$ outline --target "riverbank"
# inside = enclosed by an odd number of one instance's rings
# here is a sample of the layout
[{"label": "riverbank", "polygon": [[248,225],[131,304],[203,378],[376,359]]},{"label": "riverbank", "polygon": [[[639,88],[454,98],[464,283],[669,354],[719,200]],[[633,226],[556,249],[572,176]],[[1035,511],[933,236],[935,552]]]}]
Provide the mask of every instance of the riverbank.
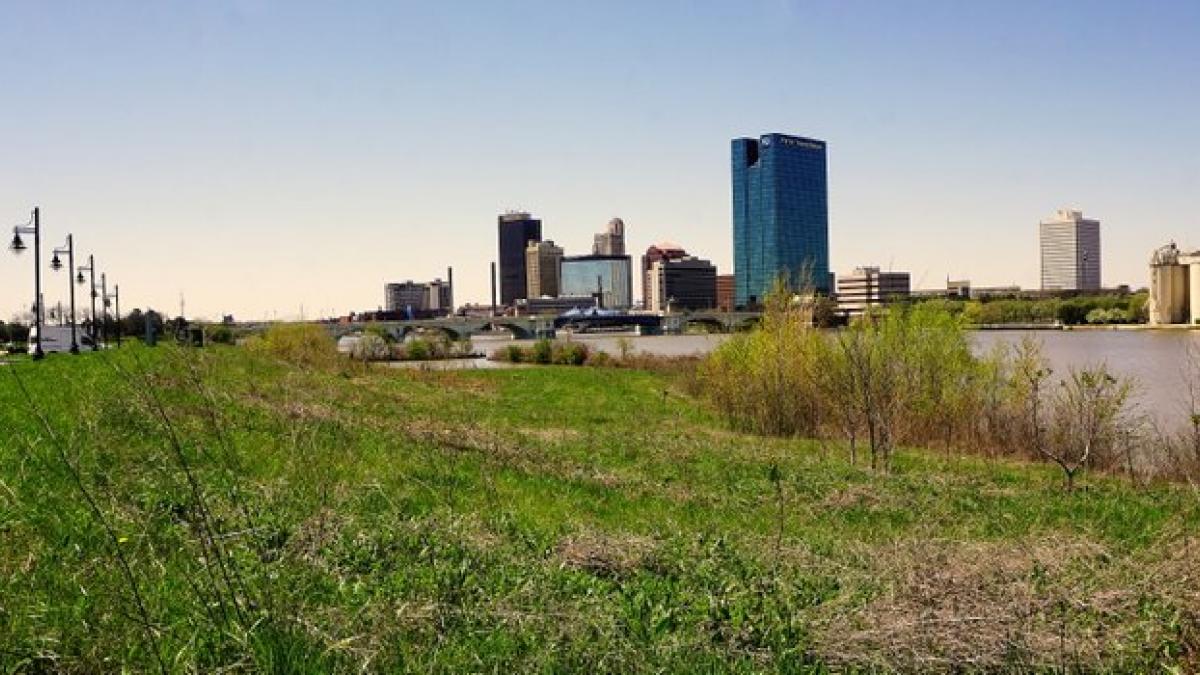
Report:
[{"label": "riverbank", "polygon": [[[32,411],[11,371],[0,378],[0,426],[15,431],[0,438],[0,662],[66,671],[155,670],[155,648],[172,670],[252,669],[281,672],[476,671],[609,671],[1036,668],[1147,670],[1200,666],[1200,600],[1192,576],[1200,563],[1200,502],[1191,489],[1167,486],[1138,490],[1121,480],[1088,476],[1084,490],[1066,495],[1053,468],[905,450],[887,476],[853,465],[839,446],[735,434],[665,377],[635,370],[541,366],[490,371],[428,372],[355,366],[297,367],[234,347],[200,351],[134,348],[12,368],[32,397]],[[78,487],[96,500],[91,512]]]}]

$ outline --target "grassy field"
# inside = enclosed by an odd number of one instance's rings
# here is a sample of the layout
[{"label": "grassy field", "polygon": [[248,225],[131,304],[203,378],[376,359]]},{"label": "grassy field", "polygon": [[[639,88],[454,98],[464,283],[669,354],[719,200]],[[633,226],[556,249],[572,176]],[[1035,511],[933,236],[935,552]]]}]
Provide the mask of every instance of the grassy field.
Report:
[{"label": "grassy field", "polygon": [[49,359],[0,367],[0,672],[165,672],[619,671],[1162,670],[1200,669],[1200,497],[1188,486],[1134,487],[1121,480],[1088,476],[1083,490],[1067,495],[1051,468],[905,450],[889,476],[851,465],[843,447],[735,434],[662,375],[622,369],[553,367],[439,373],[363,367],[299,368],[236,347],[194,351],[162,347]]}]

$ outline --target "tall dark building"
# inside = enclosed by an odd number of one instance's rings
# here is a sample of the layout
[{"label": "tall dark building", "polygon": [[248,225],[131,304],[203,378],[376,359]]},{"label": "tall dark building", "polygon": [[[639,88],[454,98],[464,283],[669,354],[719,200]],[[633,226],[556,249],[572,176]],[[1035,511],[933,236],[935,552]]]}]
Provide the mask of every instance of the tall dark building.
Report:
[{"label": "tall dark building", "polygon": [[795,287],[812,287],[819,292],[830,293],[826,143],[819,140],[771,133],[757,139],[745,138],[733,139],[731,146],[735,292],[735,302],[739,306],[761,303],[777,277],[783,276]]},{"label": "tall dark building", "polygon": [[651,292],[654,282],[650,274],[653,263],[662,260],[678,259],[686,257],[688,253],[679,245],[668,241],[664,241],[650,246],[641,259],[642,305],[644,309],[655,309],[652,305]]},{"label": "tall dark building", "polygon": [[717,306],[717,279],[716,268],[709,261],[692,257],[674,259],[661,259],[653,263],[647,276],[650,284],[650,301],[646,310],[676,312],[683,310],[707,310]]},{"label": "tall dark building", "polygon": [[518,299],[527,299],[526,270],[526,250],[528,243],[541,241],[541,221],[524,212],[509,212],[498,216],[499,266],[500,305],[511,306]]}]

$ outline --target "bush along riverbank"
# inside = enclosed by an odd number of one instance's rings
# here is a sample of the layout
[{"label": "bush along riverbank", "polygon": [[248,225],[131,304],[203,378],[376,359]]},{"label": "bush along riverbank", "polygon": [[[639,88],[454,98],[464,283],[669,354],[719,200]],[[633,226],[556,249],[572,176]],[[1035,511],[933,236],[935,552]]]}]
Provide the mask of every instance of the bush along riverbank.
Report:
[{"label": "bush along riverbank", "polygon": [[[6,672],[512,672],[1149,671],[1189,672],[1200,667],[1199,500],[1187,485],[1138,482],[1093,471],[1067,492],[1060,468],[999,453],[962,456],[907,446],[913,426],[892,421],[889,455],[872,471],[843,436],[804,435],[801,424],[833,429],[828,407],[791,424],[780,411],[752,422],[751,407],[725,389],[714,401],[743,402],[728,411],[697,395],[721,383],[713,369],[740,355],[749,368],[767,347],[736,347],[706,365],[707,379],[622,368],[549,367],[443,372],[375,368],[338,355],[326,334],[304,328],[273,331],[241,348],[138,347],[6,367],[0,382],[0,663]],[[934,337],[937,316],[858,330]],[[790,364],[760,390],[787,393]],[[868,355],[879,336],[845,333]]]},{"label": "bush along riverbank", "polygon": [[1145,324],[1148,319],[1148,292],[1053,298],[1032,298],[1000,297],[977,300],[946,299],[942,298],[915,301],[914,304],[926,304],[933,308],[959,318],[965,323],[972,326],[1027,325],[1056,325],[1069,326],[1131,324]]},{"label": "bush along riverbank", "polygon": [[445,336],[428,334],[410,336],[403,340],[398,340],[385,330],[368,328],[363,334],[342,338],[348,343],[342,351],[354,359],[363,362],[406,361],[426,361],[469,358],[483,358],[482,354],[475,352],[470,340],[452,340]]},{"label": "bush along riverbank", "polygon": [[[1035,339],[1027,339],[1014,347],[1002,345],[981,358],[972,355],[963,318],[944,311],[934,303],[899,306],[865,316],[838,332],[812,330],[811,309],[783,289],[776,289],[766,308],[760,330],[726,340],[699,368],[697,393],[707,398],[734,428],[761,434],[792,435],[846,442],[853,456],[862,447],[871,467],[887,471],[893,450],[902,444],[941,449],[948,454],[971,453],[987,457],[1007,456],[1045,461],[1061,468],[1066,489],[1073,489],[1080,474],[1089,469],[1125,474],[1136,482],[1159,480],[1200,481],[1200,410],[1193,410],[1193,427],[1176,432],[1162,431],[1146,421],[1130,404],[1133,382],[1116,376],[1102,365],[1057,373],[1050,369]],[[1192,388],[1200,390],[1200,372],[1191,372]]]}]

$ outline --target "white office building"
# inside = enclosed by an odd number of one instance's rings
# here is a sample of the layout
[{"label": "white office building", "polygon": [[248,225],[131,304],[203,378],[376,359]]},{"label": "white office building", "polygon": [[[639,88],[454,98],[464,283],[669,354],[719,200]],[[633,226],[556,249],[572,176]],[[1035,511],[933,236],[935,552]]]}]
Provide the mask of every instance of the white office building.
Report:
[{"label": "white office building", "polygon": [[1085,219],[1081,210],[1059,209],[1053,217],[1040,223],[1041,290],[1099,290],[1101,286],[1101,271],[1100,224],[1098,220]]},{"label": "white office building", "polygon": [[861,315],[868,307],[880,305],[891,301],[908,299],[911,292],[911,280],[909,272],[883,272],[876,266],[854,268],[852,273],[838,276],[836,282],[838,309],[848,315],[853,316]]}]

